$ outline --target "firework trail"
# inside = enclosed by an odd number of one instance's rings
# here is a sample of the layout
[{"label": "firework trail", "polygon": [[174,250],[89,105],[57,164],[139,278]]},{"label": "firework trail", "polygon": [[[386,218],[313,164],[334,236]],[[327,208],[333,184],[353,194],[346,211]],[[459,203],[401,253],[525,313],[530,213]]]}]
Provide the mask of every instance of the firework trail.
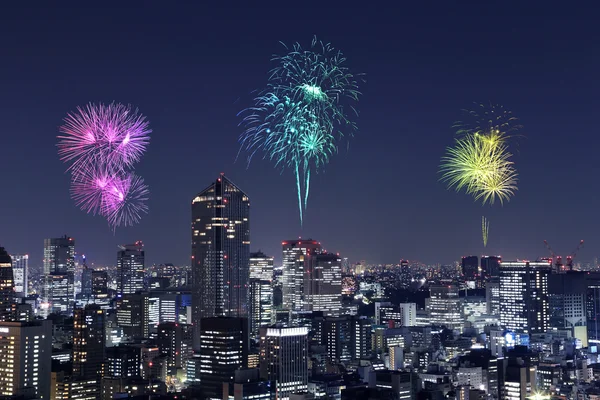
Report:
[{"label": "firework trail", "polygon": [[330,44],[325,44],[314,37],[310,49],[305,50],[298,44],[286,48],[287,54],[274,56],[271,60],[278,65],[270,71],[267,87],[255,99],[255,105],[241,112],[244,130],[240,137],[241,150],[248,152],[247,160],[249,164],[256,152],[263,152],[263,157],[269,159],[279,168],[292,170],[296,181],[300,219],[301,225],[308,202],[310,187],[311,171],[316,172],[327,163],[332,155],[337,152],[337,142],[345,136],[352,136],[357,128],[348,111],[357,116],[353,103],[358,101],[359,95],[357,78],[345,67],[346,59],[340,51],[336,51]]},{"label": "firework trail", "polygon": [[69,165],[67,170],[72,173],[71,188],[71,196],[77,206],[87,213],[103,215],[114,230],[118,226],[127,226],[139,222],[141,213],[148,212],[145,202],[148,198],[148,189],[141,179],[130,172],[134,164],[139,161],[148,146],[150,130],[148,121],[136,110],[132,110],[129,106],[113,103],[109,105],[89,103],[85,108],[78,107],[76,112],[68,114],[60,128],[61,135],[58,136],[58,152],[61,160]]},{"label": "firework trail", "polygon": [[490,225],[488,220],[483,216],[482,217],[482,234],[484,247],[487,247],[488,238],[489,234],[489,227]]}]

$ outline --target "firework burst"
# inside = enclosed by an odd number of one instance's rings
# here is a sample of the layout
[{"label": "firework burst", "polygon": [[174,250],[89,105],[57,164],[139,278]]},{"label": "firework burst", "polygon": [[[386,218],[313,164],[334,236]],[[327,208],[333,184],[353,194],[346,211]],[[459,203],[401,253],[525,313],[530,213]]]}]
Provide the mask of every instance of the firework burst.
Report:
[{"label": "firework burst", "polygon": [[487,247],[489,233],[489,229],[490,225],[488,220],[483,216],[482,217],[482,235],[484,247]]},{"label": "firework burst", "polygon": [[90,104],[83,108],[79,107],[76,112],[68,114],[58,136],[58,152],[61,160],[69,165],[67,170],[72,173],[71,195],[76,205],[86,212],[94,215],[99,214],[106,218],[113,230],[119,225],[128,226],[138,222],[142,213],[147,212],[147,207],[144,203],[148,197],[148,189],[141,179],[130,172],[134,164],[139,161],[148,146],[150,130],[148,121],[135,110],[128,106],[114,103],[107,105]]},{"label": "firework burst", "polygon": [[352,136],[356,128],[350,114],[358,115],[352,103],[358,100],[359,95],[357,78],[345,67],[346,59],[341,52],[315,38],[312,43],[310,49],[305,50],[298,44],[286,49],[287,54],[274,56],[272,60],[278,65],[270,71],[267,88],[255,98],[255,105],[241,112],[244,130],[240,138],[241,150],[248,151],[248,164],[257,152],[261,152],[278,167],[292,169],[295,175],[301,225],[308,201],[311,171],[318,171],[337,150],[337,143],[343,136]]}]

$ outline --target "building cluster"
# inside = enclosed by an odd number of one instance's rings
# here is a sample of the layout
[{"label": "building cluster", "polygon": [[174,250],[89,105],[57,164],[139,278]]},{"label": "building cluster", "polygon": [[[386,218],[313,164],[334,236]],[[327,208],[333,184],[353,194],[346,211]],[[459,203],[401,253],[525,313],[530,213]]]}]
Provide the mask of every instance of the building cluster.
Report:
[{"label": "building cluster", "polygon": [[328,251],[317,240],[300,238],[281,242],[281,264],[260,251],[250,252],[250,198],[223,174],[192,199],[191,241],[192,249],[191,266],[147,265],[144,244],[140,241],[117,248],[116,269],[95,268],[76,255],[74,238],[66,236],[44,240],[43,270],[38,275],[28,272],[28,255],[11,255],[0,246],[0,387],[2,398],[104,400],[125,398],[294,400],[309,399],[399,399],[516,400],[525,398],[595,400],[600,397],[600,365],[597,361],[600,338],[600,273],[560,269],[550,261],[504,261],[495,256],[463,257],[459,265],[430,267],[402,260],[398,265],[370,266],[364,261],[351,265],[348,259]]}]

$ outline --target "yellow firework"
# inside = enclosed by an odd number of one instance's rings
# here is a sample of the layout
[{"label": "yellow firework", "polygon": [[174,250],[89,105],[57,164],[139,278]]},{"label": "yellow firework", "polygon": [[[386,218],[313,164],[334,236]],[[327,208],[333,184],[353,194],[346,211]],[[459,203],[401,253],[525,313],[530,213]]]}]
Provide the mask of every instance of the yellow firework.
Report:
[{"label": "yellow firework", "polygon": [[517,189],[517,174],[505,143],[505,139],[499,131],[491,130],[486,134],[478,133],[468,134],[461,138],[456,139],[454,147],[449,147],[445,155],[442,159],[441,171],[442,175],[441,179],[447,183],[449,188],[453,188],[459,191],[464,189],[468,193],[474,196],[475,200],[481,200],[484,204],[488,203],[493,204],[497,198],[501,203],[509,200]]},{"label": "yellow firework", "polygon": [[484,247],[487,247],[488,238],[489,234],[489,227],[490,225],[488,220],[483,216],[482,217],[482,234]]}]

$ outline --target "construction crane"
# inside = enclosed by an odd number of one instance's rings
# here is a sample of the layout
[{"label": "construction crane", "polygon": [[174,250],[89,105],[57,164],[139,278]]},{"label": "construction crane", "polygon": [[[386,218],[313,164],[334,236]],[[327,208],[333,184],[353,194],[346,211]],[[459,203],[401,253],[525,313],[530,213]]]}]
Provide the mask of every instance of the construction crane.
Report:
[{"label": "construction crane", "polygon": [[546,240],[544,240],[545,247],[548,249],[551,254],[551,258],[550,259],[551,265],[555,268],[557,273],[561,271],[563,265],[562,264],[562,257],[559,255],[557,255]]},{"label": "construction crane", "polygon": [[567,267],[570,269],[568,270],[573,270],[573,260],[576,256],[577,252],[584,246],[584,240],[581,240],[577,247],[573,250],[569,256],[567,256]]}]

